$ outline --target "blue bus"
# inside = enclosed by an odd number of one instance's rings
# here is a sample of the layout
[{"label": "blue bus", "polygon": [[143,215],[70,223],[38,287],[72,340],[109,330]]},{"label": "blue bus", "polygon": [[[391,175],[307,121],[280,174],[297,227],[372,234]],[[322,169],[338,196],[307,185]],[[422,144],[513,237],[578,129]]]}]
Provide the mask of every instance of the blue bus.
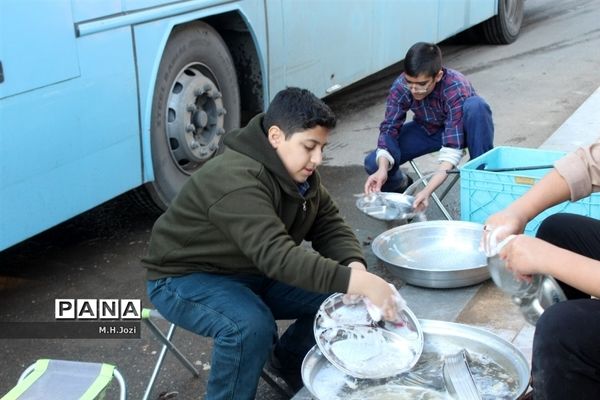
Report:
[{"label": "blue bus", "polygon": [[324,97],[401,60],[412,43],[419,41],[439,42],[466,29],[473,29],[490,43],[510,43],[518,37],[523,15],[523,0],[109,0],[1,0],[0,5],[0,251],[134,188],[141,201],[164,210],[189,175],[218,153],[223,134],[263,110],[275,93],[286,86],[302,86]]}]

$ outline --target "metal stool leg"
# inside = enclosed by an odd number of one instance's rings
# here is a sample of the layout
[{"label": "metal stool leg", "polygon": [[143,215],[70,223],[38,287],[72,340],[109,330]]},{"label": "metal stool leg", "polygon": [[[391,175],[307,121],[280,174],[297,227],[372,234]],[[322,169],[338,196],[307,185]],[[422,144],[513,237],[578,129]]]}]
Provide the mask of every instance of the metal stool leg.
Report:
[{"label": "metal stool leg", "polygon": [[290,398],[294,396],[294,393],[293,393],[279,384],[267,373],[263,370],[261,373],[261,378],[270,386],[274,389],[281,395],[285,397]]},{"label": "metal stool leg", "polygon": [[[166,335],[157,327],[155,323],[148,318],[144,318],[144,321],[156,337],[163,345],[150,379],[142,399],[147,400],[149,397],[155,381],[162,366],[167,351],[171,350],[176,357],[195,377],[199,377],[200,373],[188,359],[182,354],[178,348],[174,346],[171,340],[176,328],[175,324],[171,323]],[[152,315],[162,318],[158,312]]]},{"label": "metal stool leg", "polygon": [[[165,320],[163,316],[155,310],[144,309],[143,314],[143,320],[156,337],[163,345],[151,376],[147,386],[142,400],[148,400],[152,390],[153,386],[162,366],[167,351],[172,351],[176,357],[196,378],[201,375],[194,366],[171,341],[176,328],[176,324],[170,323],[166,336],[150,318],[153,317]],[[263,370],[261,373],[261,378],[281,395],[290,398],[294,395],[291,391],[279,384],[267,373]]]}]

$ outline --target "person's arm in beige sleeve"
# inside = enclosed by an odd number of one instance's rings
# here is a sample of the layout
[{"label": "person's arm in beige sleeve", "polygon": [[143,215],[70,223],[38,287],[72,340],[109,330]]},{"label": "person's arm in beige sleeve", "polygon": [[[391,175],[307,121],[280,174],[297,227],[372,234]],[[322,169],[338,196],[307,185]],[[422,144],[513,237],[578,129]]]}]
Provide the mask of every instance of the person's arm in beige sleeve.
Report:
[{"label": "person's arm in beige sleeve", "polygon": [[584,148],[580,148],[557,161],[553,170],[532,187],[529,191],[509,205],[506,209],[492,215],[485,222],[487,226],[505,226],[506,228],[498,238],[500,240],[510,234],[522,233],[526,224],[540,213],[548,208],[567,200],[575,201],[590,194],[591,192],[600,190],[600,142]]},{"label": "person's arm in beige sleeve", "polygon": [[[566,200],[575,201],[590,194],[591,192],[600,190],[600,144],[595,144],[586,148],[581,148],[557,161],[554,169],[537,183],[527,192],[504,210],[493,215],[485,222],[488,227],[505,227],[499,235],[499,239],[513,233],[521,233],[527,223],[543,211]],[[600,296],[600,261],[574,253],[539,239],[519,234],[505,246],[500,253],[500,257],[505,261],[507,267],[519,275],[548,274],[569,285],[594,296]]]}]

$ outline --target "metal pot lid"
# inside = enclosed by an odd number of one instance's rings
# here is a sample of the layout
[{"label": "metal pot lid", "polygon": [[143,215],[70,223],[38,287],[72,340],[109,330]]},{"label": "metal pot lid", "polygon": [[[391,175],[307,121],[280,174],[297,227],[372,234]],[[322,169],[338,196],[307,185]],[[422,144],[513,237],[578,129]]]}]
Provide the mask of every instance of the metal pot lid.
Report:
[{"label": "metal pot lid", "polygon": [[330,363],[344,373],[357,378],[370,379],[385,378],[397,375],[409,370],[417,363],[423,348],[423,334],[418,320],[409,308],[405,308],[400,315],[400,322],[383,321],[376,323],[370,317],[364,302],[360,301],[352,304],[346,304],[343,300],[344,294],[336,293],[325,300],[321,306],[315,318],[314,331],[316,342],[320,350]]}]

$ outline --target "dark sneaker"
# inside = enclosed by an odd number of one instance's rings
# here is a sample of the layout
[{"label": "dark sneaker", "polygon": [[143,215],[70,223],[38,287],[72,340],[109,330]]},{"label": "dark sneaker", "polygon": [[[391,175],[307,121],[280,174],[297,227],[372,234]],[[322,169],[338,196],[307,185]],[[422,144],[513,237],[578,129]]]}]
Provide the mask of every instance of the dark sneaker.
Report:
[{"label": "dark sneaker", "polygon": [[384,185],[385,189],[381,191],[390,192],[402,193],[413,183],[413,179],[406,173],[403,170],[399,169],[392,175],[388,175],[387,183]]},{"label": "dark sneaker", "polygon": [[400,185],[394,192],[403,193],[408,187],[414,183],[413,179],[408,175],[406,174],[404,174],[404,178],[401,184]]},{"label": "dark sneaker", "polygon": [[300,368],[294,368],[290,366],[286,365],[280,361],[273,350],[270,357],[265,366],[265,370],[269,373],[274,376],[282,379],[291,390],[294,394],[303,388],[303,383]]}]

